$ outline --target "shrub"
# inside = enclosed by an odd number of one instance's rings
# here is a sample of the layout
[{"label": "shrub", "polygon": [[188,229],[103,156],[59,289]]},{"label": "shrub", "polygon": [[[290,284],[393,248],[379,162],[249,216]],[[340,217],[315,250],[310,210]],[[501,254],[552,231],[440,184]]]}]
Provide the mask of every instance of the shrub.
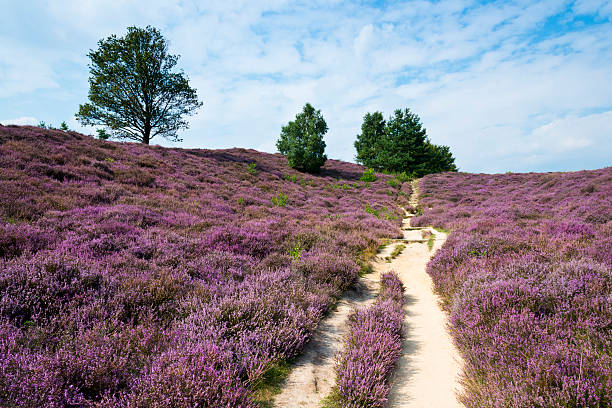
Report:
[{"label": "shrub", "polygon": [[288,198],[287,195],[281,192],[278,192],[280,193],[276,196],[272,198],[272,202],[275,206],[282,207],[286,207]]},{"label": "shrub", "polygon": [[368,182],[373,182],[377,180],[374,169],[369,168],[371,169],[365,169],[360,179],[361,181]]},{"label": "shrub", "polygon": [[402,184],[396,179],[392,179],[394,178],[390,179],[387,182],[388,185],[393,188],[397,188]]},{"label": "shrub", "polygon": [[247,167],[247,172],[252,175],[256,175],[257,174],[257,170],[256,168],[257,164],[255,163],[249,163]]}]

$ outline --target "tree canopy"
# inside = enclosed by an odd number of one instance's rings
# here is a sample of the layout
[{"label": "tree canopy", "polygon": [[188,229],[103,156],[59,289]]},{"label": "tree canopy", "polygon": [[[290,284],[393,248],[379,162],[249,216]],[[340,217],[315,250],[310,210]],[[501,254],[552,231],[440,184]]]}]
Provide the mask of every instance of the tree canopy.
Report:
[{"label": "tree canopy", "polygon": [[76,117],[83,125],[102,125],[108,128],[111,136],[122,139],[129,139],[148,144],[152,138],[159,135],[173,141],[182,141],[177,135],[177,130],[189,128],[184,116],[193,114],[202,104],[197,97],[196,90],[190,87],[187,76],[181,71],[173,71],[180,56],[168,54],[168,43],[156,28],[148,26],[146,28],[130,27],[124,37],[111,36],[98,42],[98,50],[90,50],[88,55],[90,59],[89,102],[80,106]]},{"label": "tree canopy", "polygon": [[320,111],[315,109],[310,103],[306,103],[301,113],[297,113],[295,121],[290,121],[287,125],[282,127],[281,135],[276,145],[280,153],[286,155],[290,167],[303,171],[310,172],[318,172],[328,158],[324,153],[326,145],[323,138],[328,129],[328,127]]},{"label": "tree canopy", "polygon": [[418,115],[407,108],[403,110],[397,109],[389,119],[385,121],[381,112],[367,113],[364,117],[361,130],[354,144],[357,152],[356,161],[366,166],[380,171],[403,172],[416,177],[420,177],[426,174],[447,171],[457,171],[449,146],[441,146],[431,143]]}]

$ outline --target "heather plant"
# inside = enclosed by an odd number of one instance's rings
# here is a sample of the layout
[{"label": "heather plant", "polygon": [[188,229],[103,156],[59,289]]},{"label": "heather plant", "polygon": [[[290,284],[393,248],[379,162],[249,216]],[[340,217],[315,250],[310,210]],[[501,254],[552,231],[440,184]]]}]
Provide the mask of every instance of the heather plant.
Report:
[{"label": "heather plant", "polygon": [[[359,189],[332,189],[339,179],[356,182],[364,170],[358,165],[328,159],[318,175],[307,176],[308,184],[287,183],[283,176],[291,172],[283,157],[241,149],[217,150],[179,149],[104,141],[76,133],[36,127],[0,127],[0,392],[0,406],[138,407],[143,406],[253,406],[267,372],[299,354],[312,335],[320,319],[354,281],[382,240],[401,236],[399,221],[373,217],[363,211],[365,203],[397,213],[395,197],[385,195],[387,175]],[[244,168],[257,162],[257,177],[249,177]],[[284,206],[270,205],[275,193],[286,202]],[[298,260],[289,254],[301,242]]]},{"label": "heather plant", "polygon": [[334,399],[343,407],[386,407],[387,397],[390,389],[389,382],[389,376],[401,354],[403,330],[403,312],[404,300],[402,283],[393,271],[382,275],[380,293],[374,305],[370,307],[356,310],[349,316],[349,332],[345,339],[345,346],[343,352],[339,355],[336,367],[337,379],[337,395]]},{"label": "heather plant", "polygon": [[612,405],[612,337],[610,330],[612,283],[612,167],[598,170],[569,173],[523,174],[514,173],[493,175],[475,174],[444,174],[428,176],[422,179],[419,186],[422,215],[414,220],[414,225],[433,225],[450,231],[449,239],[428,265],[428,269],[450,315],[452,334],[465,360],[463,402],[469,407],[603,407]]}]

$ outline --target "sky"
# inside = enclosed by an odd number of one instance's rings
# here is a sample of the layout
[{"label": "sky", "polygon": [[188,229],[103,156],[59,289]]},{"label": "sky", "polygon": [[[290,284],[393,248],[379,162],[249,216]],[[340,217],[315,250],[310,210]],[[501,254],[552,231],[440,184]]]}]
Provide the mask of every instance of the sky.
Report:
[{"label": "sky", "polygon": [[89,69],[87,53],[110,34],[125,35],[127,26],[156,26],[170,43],[170,52],[181,56],[178,67],[186,73],[204,106],[188,120],[191,128],[178,134],[184,141],[179,144],[155,138],[152,142],[167,146],[210,148],[246,147],[273,153],[282,126],[293,119],[307,101],[320,109],[330,129],[325,136],[327,157],[354,162],[354,141],[366,112],[382,111],[386,118],[396,109],[409,108],[419,115],[432,143],[449,145],[461,172],[491,172],[564,171],[599,168],[612,165],[612,0],[490,2],[486,1],[273,1],[89,0],[17,1],[1,0],[0,27],[0,124],[36,124],[40,121],[57,126],[65,120],[70,128],[91,135],[95,129],[80,126],[74,116],[80,104],[87,102]]}]

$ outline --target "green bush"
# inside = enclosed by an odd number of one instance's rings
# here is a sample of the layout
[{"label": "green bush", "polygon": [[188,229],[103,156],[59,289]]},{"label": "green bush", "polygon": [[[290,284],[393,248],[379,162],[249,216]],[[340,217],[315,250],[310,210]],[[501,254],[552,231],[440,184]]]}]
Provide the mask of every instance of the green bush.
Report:
[{"label": "green bush", "polygon": [[377,180],[374,169],[373,169],[369,168],[371,169],[366,169],[363,173],[360,179],[362,181],[368,182],[372,182]]},{"label": "green bush", "polygon": [[396,179],[389,179],[387,182],[388,185],[393,188],[397,188],[402,184]]},{"label": "green bush", "polygon": [[289,255],[296,261],[300,260],[303,249],[302,244],[302,242],[300,238],[298,238],[296,243],[289,251]]},{"label": "green bush", "polygon": [[247,167],[247,172],[252,175],[256,175],[257,174],[256,163],[250,163]]},{"label": "green bush", "polygon": [[409,175],[405,172],[400,172],[402,173],[397,173],[395,176],[398,181],[402,183],[412,181],[413,177]]},{"label": "green bush", "polygon": [[286,207],[288,198],[287,195],[281,192],[278,195],[272,198],[272,202],[275,206],[282,207]]}]

